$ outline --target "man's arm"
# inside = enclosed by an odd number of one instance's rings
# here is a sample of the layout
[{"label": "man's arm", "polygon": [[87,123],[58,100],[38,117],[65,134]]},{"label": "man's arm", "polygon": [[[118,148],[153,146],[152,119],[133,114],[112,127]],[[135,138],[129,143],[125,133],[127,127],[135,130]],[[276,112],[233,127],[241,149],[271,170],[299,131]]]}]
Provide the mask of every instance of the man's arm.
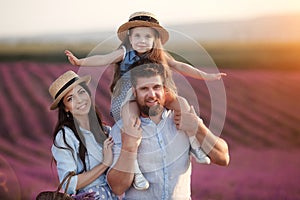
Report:
[{"label": "man's arm", "polygon": [[131,185],[133,181],[134,175],[134,163],[136,159],[136,152],[125,151],[122,147],[120,155],[116,163],[112,169],[108,171],[107,178],[108,184],[109,184],[112,190],[116,195],[120,195],[124,193]]},{"label": "man's arm", "polygon": [[229,159],[230,161],[228,146],[225,140],[213,134],[205,125],[202,120],[198,117],[197,116],[198,126],[196,136],[197,139],[201,145],[202,150],[206,153],[207,153],[211,160],[211,162],[219,165],[226,166],[229,164]]},{"label": "man's arm", "polygon": [[107,178],[108,183],[113,191],[116,195],[120,195],[124,193],[127,189],[131,187],[133,181],[135,168],[135,164],[137,157],[137,153],[138,147],[141,141],[141,128],[137,125],[135,120],[135,122],[133,122],[131,127],[126,130],[126,134],[122,129],[121,132],[122,145],[120,154],[114,166],[108,171]]},{"label": "man's arm", "polygon": [[206,153],[207,153],[213,163],[224,166],[228,166],[230,160],[229,155],[228,145],[227,145],[226,141],[221,138],[214,135],[205,125],[202,120],[196,114],[193,107],[191,106],[189,112],[179,112],[174,116],[175,123],[178,129],[185,131],[188,136],[194,136],[194,134],[201,145],[202,150]]}]

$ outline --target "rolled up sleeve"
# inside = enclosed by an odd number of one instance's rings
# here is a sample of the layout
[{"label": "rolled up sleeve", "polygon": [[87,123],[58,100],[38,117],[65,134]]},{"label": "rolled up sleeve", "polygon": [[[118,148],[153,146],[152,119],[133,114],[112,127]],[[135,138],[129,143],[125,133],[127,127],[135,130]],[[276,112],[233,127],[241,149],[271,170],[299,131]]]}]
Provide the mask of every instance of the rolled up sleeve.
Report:
[{"label": "rolled up sleeve", "polygon": [[[67,128],[65,128],[66,136],[66,140],[69,145],[73,150],[75,152],[72,152],[68,149],[59,148],[53,145],[52,146],[51,150],[57,166],[57,170],[60,182],[67,176],[70,171],[74,171],[77,175],[78,169],[78,165],[77,167],[78,162],[82,163],[80,162],[82,161],[78,160],[77,153],[76,149],[78,149],[79,145],[78,141],[71,130]],[[76,189],[78,177],[76,175],[71,178],[69,186],[67,191],[65,191],[69,194],[76,194]],[[63,134],[61,130],[57,135],[55,139],[57,146],[66,148],[67,147],[63,139]],[[64,191],[67,183],[64,183],[63,187]]]}]

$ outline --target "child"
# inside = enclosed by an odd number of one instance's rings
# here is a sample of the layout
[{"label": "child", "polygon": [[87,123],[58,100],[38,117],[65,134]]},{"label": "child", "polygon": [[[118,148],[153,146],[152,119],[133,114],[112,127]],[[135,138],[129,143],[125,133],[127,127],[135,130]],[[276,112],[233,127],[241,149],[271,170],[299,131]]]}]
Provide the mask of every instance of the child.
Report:
[{"label": "child", "polygon": [[[177,61],[173,58],[165,51],[163,50],[163,46],[168,40],[169,36],[168,31],[161,26],[156,18],[152,13],[146,12],[136,12],[129,17],[129,21],[120,26],[118,30],[118,37],[122,42],[119,48],[105,55],[97,55],[79,59],[73,55],[70,51],[66,50],[65,53],[71,64],[78,66],[104,66],[110,64],[115,64],[114,77],[110,89],[113,94],[111,104],[111,113],[115,120],[119,120],[121,116],[124,123],[124,128],[126,129],[126,123],[129,123],[128,119],[132,116],[137,117],[139,116],[139,112],[135,102],[127,102],[123,103],[127,93],[131,89],[130,77],[130,73],[126,73],[129,69],[131,65],[142,58],[147,58],[156,62],[162,63],[166,68],[167,73],[166,76],[170,79],[168,88],[174,88],[171,74],[169,72],[168,66],[173,69],[183,74],[197,79],[208,80],[216,80],[227,74],[222,73],[208,74],[195,68],[188,64]],[[191,138],[191,152],[199,163],[210,163],[210,159],[201,149],[199,144],[195,145],[195,138]],[[136,173],[133,185],[136,189],[141,190],[146,189],[150,186],[148,182],[141,173]],[[170,99],[167,100],[168,103],[167,108],[180,112],[181,101],[181,97],[175,97],[174,95],[170,95]]]}]

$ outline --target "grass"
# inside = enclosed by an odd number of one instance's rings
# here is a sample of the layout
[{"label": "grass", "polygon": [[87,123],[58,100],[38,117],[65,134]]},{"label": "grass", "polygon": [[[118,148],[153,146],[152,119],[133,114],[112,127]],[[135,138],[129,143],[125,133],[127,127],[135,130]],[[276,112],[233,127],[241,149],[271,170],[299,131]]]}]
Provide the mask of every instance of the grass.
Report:
[{"label": "grass", "polygon": [[206,49],[213,58],[219,68],[242,68],[275,69],[300,69],[300,42],[294,43],[278,43],[256,42],[251,43],[234,43],[210,44],[204,45]]},{"label": "grass", "polygon": [[[176,52],[171,52],[175,59],[190,63],[196,66],[203,66],[208,67],[215,63],[218,68],[250,69],[300,69],[300,42],[290,43],[279,43],[274,42],[270,43],[266,42],[218,42],[205,42],[203,43],[199,42],[204,49],[199,51],[192,47],[184,44],[174,44],[168,45],[169,48],[176,49]],[[85,57],[96,47],[97,43],[79,43],[30,43],[0,44],[0,61],[21,61],[56,62],[68,62],[63,52],[66,49],[70,49],[79,57]],[[101,46],[101,50],[96,53],[104,54],[118,46]],[[187,55],[188,59],[182,55]]]}]

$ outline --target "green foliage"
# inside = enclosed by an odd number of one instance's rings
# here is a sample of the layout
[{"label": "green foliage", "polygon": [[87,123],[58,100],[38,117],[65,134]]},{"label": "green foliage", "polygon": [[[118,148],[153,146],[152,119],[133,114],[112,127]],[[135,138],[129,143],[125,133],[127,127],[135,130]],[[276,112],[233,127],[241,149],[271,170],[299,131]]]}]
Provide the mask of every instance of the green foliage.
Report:
[{"label": "green foliage", "polygon": [[[234,68],[245,69],[249,68],[254,69],[300,69],[300,43],[268,43],[264,42],[232,43],[205,43],[202,45],[218,68]],[[91,52],[96,45],[91,43],[63,44],[51,43],[45,43],[41,44],[35,43],[21,43],[19,44],[0,44],[0,61],[23,61],[56,62],[68,62],[63,52],[66,49],[70,49],[79,57],[85,57]],[[203,66],[203,59],[199,53],[200,52],[194,52],[194,50],[188,46],[174,44],[173,48],[178,50],[178,52],[168,52],[176,59],[188,63],[195,66]],[[108,49],[103,49],[103,53],[114,48],[112,47],[104,47]],[[182,55],[188,55],[189,59],[184,58]]]}]

